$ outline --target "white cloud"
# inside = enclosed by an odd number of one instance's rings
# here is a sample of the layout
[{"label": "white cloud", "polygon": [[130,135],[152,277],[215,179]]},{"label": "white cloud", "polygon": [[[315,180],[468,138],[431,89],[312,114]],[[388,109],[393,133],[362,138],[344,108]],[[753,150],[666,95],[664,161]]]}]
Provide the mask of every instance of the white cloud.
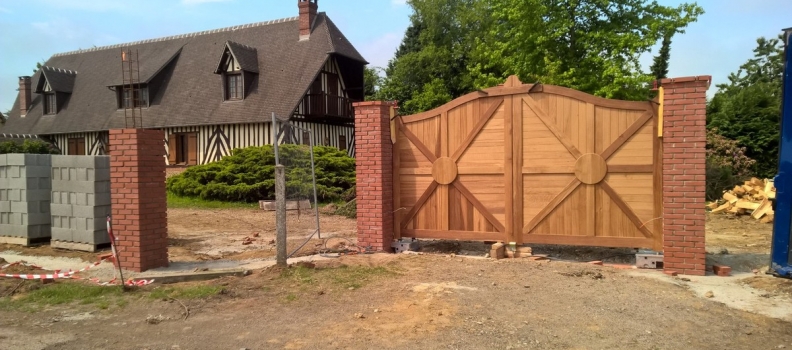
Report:
[{"label": "white cloud", "polygon": [[370,66],[383,67],[387,66],[388,61],[392,58],[402,39],[403,34],[399,33],[389,32],[370,41],[358,46],[363,57],[370,62]]},{"label": "white cloud", "polygon": [[229,0],[181,0],[182,5],[195,5],[207,3],[218,2],[222,2],[231,1]]}]

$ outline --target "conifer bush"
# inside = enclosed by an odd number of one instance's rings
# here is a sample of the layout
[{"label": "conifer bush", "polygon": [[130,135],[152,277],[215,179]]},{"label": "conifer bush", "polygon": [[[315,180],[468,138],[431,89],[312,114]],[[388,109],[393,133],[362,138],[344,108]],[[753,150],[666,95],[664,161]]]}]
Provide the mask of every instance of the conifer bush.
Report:
[{"label": "conifer bush", "polygon": [[[190,167],[180,174],[167,178],[167,191],[180,196],[197,197],[208,200],[254,202],[261,200],[273,200],[275,183],[274,173],[275,165],[274,148],[270,145],[233,150],[231,155],[225,157],[217,162]],[[345,152],[333,147],[315,146],[314,150],[315,168],[318,199],[322,202],[336,201],[343,198],[345,193],[355,186],[355,159],[348,156]],[[279,150],[280,160],[290,160],[286,175],[287,189],[297,191],[303,196],[312,196],[311,190],[310,157],[308,146],[298,145],[280,145]]]}]

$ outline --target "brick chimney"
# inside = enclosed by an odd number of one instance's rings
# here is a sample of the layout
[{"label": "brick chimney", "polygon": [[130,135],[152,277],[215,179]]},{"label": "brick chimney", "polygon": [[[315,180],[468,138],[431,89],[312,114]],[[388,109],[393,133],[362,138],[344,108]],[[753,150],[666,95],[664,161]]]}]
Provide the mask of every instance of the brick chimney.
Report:
[{"label": "brick chimney", "polygon": [[19,79],[19,102],[20,116],[25,116],[30,108],[31,106],[31,96],[32,92],[31,87],[31,76],[20,76]]},{"label": "brick chimney", "polygon": [[310,36],[313,24],[315,20],[317,13],[318,4],[318,0],[298,0],[299,16],[299,30],[300,28],[299,37],[299,41],[308,40]]}]

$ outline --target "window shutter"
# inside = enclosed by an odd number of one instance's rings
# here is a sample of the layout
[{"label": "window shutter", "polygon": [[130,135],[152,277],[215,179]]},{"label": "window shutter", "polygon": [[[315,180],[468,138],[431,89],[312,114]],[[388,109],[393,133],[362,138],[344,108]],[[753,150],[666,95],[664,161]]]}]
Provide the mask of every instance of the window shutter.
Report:
[{"label": "window shutter", "polygon": [[74,155],[78,154],[76,152],[77,149],[76,140],[72,138],[69,138],[67,141],[67,154],[70,155]]},{"label": "window shutter", "polygon": [[198,133],[192,133],[188,135],[187,146],[188,156],[187,165],[198,165],[198,150],[197,141]]},{"label": "window shutter", "polygon": [[85,138],[83,137],[78,139],[77,140],[77,155],[86,155],[85,144]]},{"label": "window shutter", "polygon": [[168,139],[168,161],[169,165],[175,165],[177,162],[177,144],[178,136],[175,134],[169,134]]}]

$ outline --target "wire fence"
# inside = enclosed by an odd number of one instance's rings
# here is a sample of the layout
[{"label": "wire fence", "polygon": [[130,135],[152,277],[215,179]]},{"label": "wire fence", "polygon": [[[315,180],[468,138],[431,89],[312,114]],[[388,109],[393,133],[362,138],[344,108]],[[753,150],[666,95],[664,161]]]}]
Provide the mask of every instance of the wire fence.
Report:
[{"label": "wire fence", "polygon": [[279,120],[273,115],[274,148],[276,164],[284,166],[285,180],[286,230],[288,236],[303,241],[293,246],[289,243],[289,253],[287,257],[291,257],[302,249],[314,237],[321,238],[320,222],[316,183],[314,153],[313,134],[310,129],[301,127]]}]

